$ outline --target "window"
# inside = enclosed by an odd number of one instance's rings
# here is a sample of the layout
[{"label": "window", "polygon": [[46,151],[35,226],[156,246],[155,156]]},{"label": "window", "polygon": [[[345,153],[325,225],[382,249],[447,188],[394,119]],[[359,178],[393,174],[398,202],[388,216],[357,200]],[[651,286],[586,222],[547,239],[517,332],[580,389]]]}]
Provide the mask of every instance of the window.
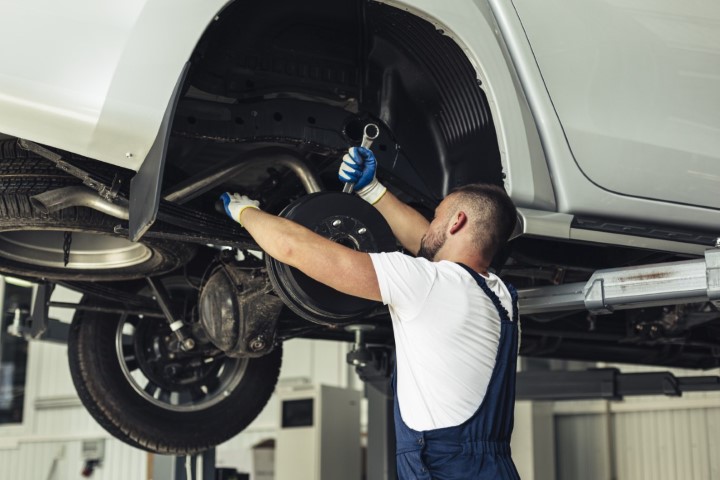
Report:
[{"label": "window", "polygon": [[20,328],[19,321],[29,315],[32,296],[32,285],[23,281],[0,277],[0,310],[2,314],[0,321],[0,424],[23,423],[23,413],[28,347],[28,342],[23,338],[10,334],[10,330],[15,330]]}]

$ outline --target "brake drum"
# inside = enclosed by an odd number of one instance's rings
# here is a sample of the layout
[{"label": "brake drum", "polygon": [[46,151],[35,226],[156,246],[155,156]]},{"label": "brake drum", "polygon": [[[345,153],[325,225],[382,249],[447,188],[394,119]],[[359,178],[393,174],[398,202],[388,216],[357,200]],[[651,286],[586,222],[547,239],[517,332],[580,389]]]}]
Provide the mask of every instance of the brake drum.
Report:
[{"label": "brake drum", "polygon": [[[397,244],[390,227],[382,216],[374,207],[355,195],[336,192],[321,192],[305,196],[286,207],[279,215],[296,222],[325,237],[355,250],[365,252],[384,252],[397,250]],[[300,271],[267,255],[266,260],[269,276],[275,291],[287,306],[302,317],[313,322],[326,325],[340,325],[352,322],[377,307],[379,303],[341,293],[312,279]],[[347,278],[347,282],[353,282],[354,278]]]}]

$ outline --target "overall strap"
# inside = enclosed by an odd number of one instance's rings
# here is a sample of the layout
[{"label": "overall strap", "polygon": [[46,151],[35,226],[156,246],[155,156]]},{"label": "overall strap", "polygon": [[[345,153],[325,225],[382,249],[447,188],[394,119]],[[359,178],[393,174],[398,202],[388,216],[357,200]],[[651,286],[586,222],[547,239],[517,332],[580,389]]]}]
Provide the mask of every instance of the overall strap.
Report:
[{"label": "overall strap", "polygon": [[[481,288],[491,300],[499,313],[502,321],[510,321],[510,316],[498,297],[487,285],[486,281],[480,274],[469,267],[461,263],[456,263],[468,272],[476,281]],[[516,322],[518,318],[517,297],[517,291],[511,284],[505,284],[511,296],[513,309],[512,321]]]},{"label": "overall strap", "polygon": [[511,284],[503,281],[511,296],[512,303],[513,307],[513,314],[512,318],[513,322],[517,322],[519,317],[518,298],[518,293],[515,287]]}]

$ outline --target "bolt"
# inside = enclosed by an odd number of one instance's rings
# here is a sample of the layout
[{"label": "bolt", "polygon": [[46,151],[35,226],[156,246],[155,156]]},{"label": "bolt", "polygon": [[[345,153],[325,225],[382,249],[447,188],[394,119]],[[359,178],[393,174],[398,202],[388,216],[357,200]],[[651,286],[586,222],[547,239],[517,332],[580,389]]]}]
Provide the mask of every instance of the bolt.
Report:
[{"label": "bolt", "polygon": [[332,226],[336,227],[340,227],[342,224],[342,220],[338,219],[337,219],[332,222]]},{"label": "bolt", "polygon": [[133,153],[129,152],[128,152],[125,154],[126,158],[131,158],[133,157]]},{"label": "bolt", "polygon": [[188,351],[193,349],[195,345],[195,341],[191,338],[187,338],[182,341],[182,346],[184,350]]},{"label": "bolt", "polygon": [[367,231],[368,230],[364,227],[361,228],[356,232],[360,235],[362,235],[366,233]]},{"label": "bolt", "polygon": [[262,336],[258,336],[250,342],[250,346],[251,350],[256,351],[256,352],[264,349],[266,345],[266,344]]}]

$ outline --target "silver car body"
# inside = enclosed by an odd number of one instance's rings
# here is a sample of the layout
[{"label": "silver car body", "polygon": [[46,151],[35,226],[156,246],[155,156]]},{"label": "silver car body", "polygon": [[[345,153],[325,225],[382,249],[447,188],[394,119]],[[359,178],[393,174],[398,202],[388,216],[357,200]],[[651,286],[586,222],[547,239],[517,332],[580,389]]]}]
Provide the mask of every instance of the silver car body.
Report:
[{"label": "silver car body", "polygon": [[[459,44],[473,65],[487,95],[496,127],[507,188],[523,213],[526,234],[655,248],[700,253],[700,246],[684,247],[682,243],[606,233],[583,231],[572,226],[573,216],[581,215],[715,231],[720,218],[720,63],[718,56],[720,5],[710,1],[684,3],[637,0],[626,2],[603,0],[534,2],[526,0],[476,0],[472,2],[386,1],[430,21]],[[131,0],[114,4],[79,0],[0,0],[6,23],[0,34],[0,44],[14,46],[0,50],[0,131],[135,170],[139,169],[155,139],[175,86],[203,31],[221,12],[226,0]]]}]

